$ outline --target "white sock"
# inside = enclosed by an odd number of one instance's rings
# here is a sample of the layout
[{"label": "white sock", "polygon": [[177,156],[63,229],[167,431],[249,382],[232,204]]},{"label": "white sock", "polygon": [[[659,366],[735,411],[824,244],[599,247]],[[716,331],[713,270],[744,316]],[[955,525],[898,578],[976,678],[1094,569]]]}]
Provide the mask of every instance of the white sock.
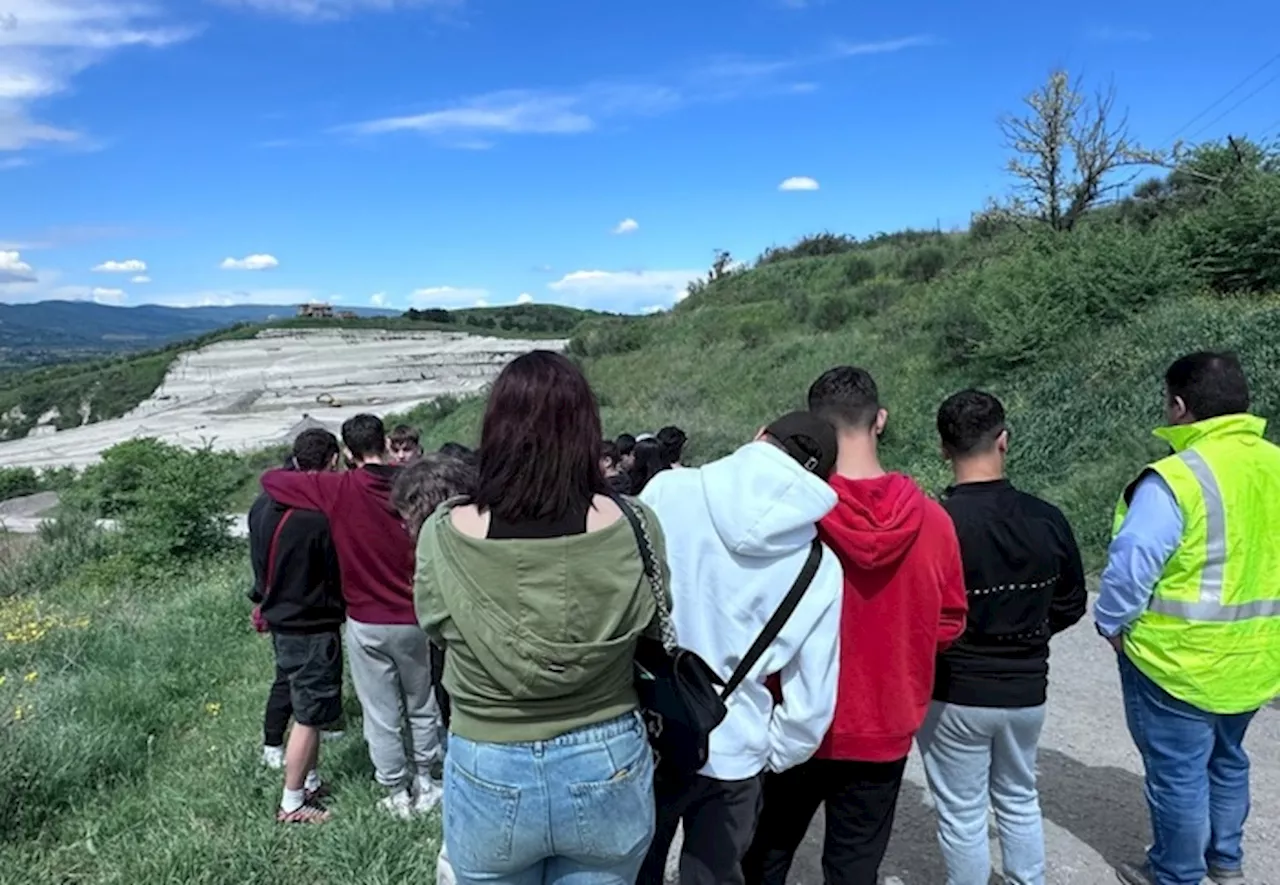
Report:
[{"label": "white sock", "polygon": [[301,808],[305,803],[305,789],[291,790],[286,787],[283,791],[283,795],[281,805],[282,810],[287,813],[291,813]]},{"label": "white sock", "polygon": [[304,789],[308,791],[315,791],[320,787],[322,782],[317,770],[313,769],[308,774],[304,783]]}]

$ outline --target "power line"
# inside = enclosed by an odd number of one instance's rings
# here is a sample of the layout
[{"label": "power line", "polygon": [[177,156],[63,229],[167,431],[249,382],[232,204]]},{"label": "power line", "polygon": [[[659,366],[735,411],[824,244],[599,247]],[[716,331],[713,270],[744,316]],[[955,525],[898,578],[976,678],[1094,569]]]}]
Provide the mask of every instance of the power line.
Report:
[{"label": "power line", "polygon": [[1206,124],[1195,131],[1189,138],[1194,138],[1213,126],[1242,105],[1274,83],[1280,80],[1280,72],[1278,72],[1244,97]]},{"label": "power line", "polygon": [[1189,128],[1228,99],[1236,92],[1243,87],[1250,81],[1280,59],[1280,53],[1277,53],[1222,95],[1172,134],[1168,140],[1172,141]]}]

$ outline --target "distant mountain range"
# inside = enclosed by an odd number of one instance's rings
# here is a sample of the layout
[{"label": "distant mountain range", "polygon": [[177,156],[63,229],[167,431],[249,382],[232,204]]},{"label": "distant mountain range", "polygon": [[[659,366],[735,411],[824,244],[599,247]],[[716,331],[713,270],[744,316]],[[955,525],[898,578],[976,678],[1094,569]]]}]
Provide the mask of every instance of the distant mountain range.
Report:
[{"label": "distant mountain range", "polygon": [[[47,301],[27,304],[0,304],[0,368],[11,368],[104,354],[146,349],[193,337],[242,322],[263,322],[295,316],[296,306],[237,305],[222,307],[179,308],[151,305],[132,307],[107,306],[90,302]],[[400,310],[354,309],[360,317],[399,316]]]}]

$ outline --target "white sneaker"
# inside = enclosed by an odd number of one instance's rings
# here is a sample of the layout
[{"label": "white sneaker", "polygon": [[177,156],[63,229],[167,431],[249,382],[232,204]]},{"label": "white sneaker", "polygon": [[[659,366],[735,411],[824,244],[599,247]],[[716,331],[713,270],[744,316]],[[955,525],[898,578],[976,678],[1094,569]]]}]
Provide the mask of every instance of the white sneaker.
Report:
[{"label": "white sneaker", "polygon": [[442,802],[444,793],[442,785],[430,779],[419,779],[417,786],[417,793],[414,803],[413,812],[417,815],[424,815],[433,812]]},{"label": "white sneaker", "polygon": [[403,789],[378,801],[378,807],[385,812],[401,820],[410,820],[414,813],[414,801],[408,789]]},{"label": "white sneaker", "polygon": [[268,769],[277,770],[283,769],[285,764],[285,751],[283,747],[276,747],[264,745],[262,751],[261,764]]},{"label": "white sneaker", "polygon": [[447,847],[443,842],[437,859],[436,880],[436,885],[456,885],[456,877],[447,853]]}]

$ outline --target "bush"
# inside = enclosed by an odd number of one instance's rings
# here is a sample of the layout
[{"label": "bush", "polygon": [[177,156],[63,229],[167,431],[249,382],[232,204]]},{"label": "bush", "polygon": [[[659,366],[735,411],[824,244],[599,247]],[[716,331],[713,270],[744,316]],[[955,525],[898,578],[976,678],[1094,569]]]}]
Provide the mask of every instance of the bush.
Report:
[{"label": "bush", "polygon": [[82,566],[106,554],[110,546],[110,540],[87,515],[73,511],[64,510],[57,519],[42,524],[33,544],[15,553],[0,547],[0,599],[37,590],[46,590],[75,575]]},{"label": "bush", "polygon": [[771,247],[764,252],[757,261],[758,266],[796,259],[842,254],[860,248],[857,239],[847,235],[824,232],[803,238],[790,247]]},{"label": "bush", "polygon": [[850,257],[845,261],[844,270],[844,281],[851,286],[856,286],[875,277],[877,273],[877,266],[871,259],[861,255],[855,255]]},{"label": "bush", "polygon": [[0,468],[0,502],[37,493],[42,490],[41,479],[32,468]]},{"label": "bush", "polygon": [[635,319],[591,321],[583,323],[571,340],[569,346],[569,354],[580,357],[597,357],[606,355],[628,353],[641,349],[648,341],[648,327],[644,319]]},{"label": "bush", "polygon": [[854,312],[853,303],[848,297],[841,295],[830,295],[823,298],[814,305],[809,317],[810,325],[820,331],[834,331],[844,326],[852,317]]},{"label": "bush", "polygon": [[947,265],[947,254],[940,246],[928,245],[916,249],[905,257],[901,266],[901,274],[904,279],[914,282],[925,283],[930,282],[938,276]]},{"label": "bush", "polygon": [[1260,293],[1280,290],[1280,174],[1256,173],[1230,191],[1217,197],[1202,209],[1184,216],[1179,225],[1180,240],[1190,263],[1214,290],[1223,293],[1243,292]]},{"label": "bush", "polygon": [[762,322],[750,320],[743,323],[738,329],[740,338],[744,347],[749,350],[756,350],[769,340],[769,332]]},{"label": "bush", "polygon": [[147,480],[147,476],[173,457],[182,457],[184,451],[153,438],[140,438],[121,443],[105,451],[100,462],[86,469],[81,480],[68,492],[66,503],[97,518],[117,518],[133,506],[139,491]]},{"label": "bush", "polygon": [[882,313],[898,301],[903,291],[903,286],[897,280],[879,279],[867,282],[857,287],[849,296],[854,305],[859,316],[868,317]]}]

